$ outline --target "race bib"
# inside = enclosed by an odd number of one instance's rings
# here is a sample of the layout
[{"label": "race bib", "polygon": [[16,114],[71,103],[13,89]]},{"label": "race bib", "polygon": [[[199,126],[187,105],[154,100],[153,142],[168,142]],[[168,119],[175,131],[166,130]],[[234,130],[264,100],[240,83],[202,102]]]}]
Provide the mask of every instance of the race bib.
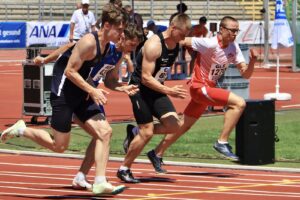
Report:
[{"label": "race bib", "polygon": [[160,82],[161,83],[163,83],[166,79],[170,70],[170,67],[161,67],[160,69],[156,74],[154,78]]},{"label": "race bib", "polygon": [[100,79],[105,77],[108,71],[109,71],[115,68],[115,65],[105,64],[104,64],[102,68],[92,77],[93,81],[99,81]]},{"label": "race bib", "polygon": [[214,81],[216,82],[224,73],[228,66],[228,64],[219,64],[213,63],[211,66],[209,74],[209,77],[208,77],[210,81]]}]

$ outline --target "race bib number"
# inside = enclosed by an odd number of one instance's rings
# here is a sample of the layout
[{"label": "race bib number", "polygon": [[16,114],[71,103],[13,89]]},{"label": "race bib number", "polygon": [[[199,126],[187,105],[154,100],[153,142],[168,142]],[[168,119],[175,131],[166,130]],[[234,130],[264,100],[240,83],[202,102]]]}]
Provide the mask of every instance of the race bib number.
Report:
[{"label": "race bib number", "polygon": [[115,68],[115,65],[105,64],[104,64],[102,68],[93,76],[95,77],[92,77],[93,81],[99,81],[100,79],[105,77],[108,71],[113,70],[111,69]]},{"label": "race bib number", "polygon": [[209,75],[208,79],[209,77],[209,80],[213,81],[217,81],[224,73],[228,66],[228,64],[219,64],[213,63],[211,66]]},{"label": "race bib number", "polygon": [[156,74],[154,78],[160,82],[163,83],[166,79],[170,70],[170,67],[161,67],[160,69]]}]

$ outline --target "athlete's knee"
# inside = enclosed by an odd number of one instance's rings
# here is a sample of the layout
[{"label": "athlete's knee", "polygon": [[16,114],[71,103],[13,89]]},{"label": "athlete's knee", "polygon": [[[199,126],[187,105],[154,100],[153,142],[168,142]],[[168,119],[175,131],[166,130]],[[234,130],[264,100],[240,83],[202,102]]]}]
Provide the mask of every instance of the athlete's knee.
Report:
[{"label": "athlete's knee", "polygon": [[245,109],[246,103],[245,101],[242,97],[238,97],[231,105],[227,105],[229,106],[227,107],[235,110],[241,112]]},{"label": "athlete's knee", "polygon": [[66,149],[67,151],[68,146],[66,145],[60,145],[54,144],[54,145],[52,150],[57,153],[64,153],[65,151]]},{"label": "athlete's knee", "polygon": [[97,133],[97,137],[103,141],[110,141],[110,140],[112,136],[112,128],[109,126],[104,129],[98,130]]},{"label": "athlete's knee", "polygon": [[54,138],[53,138],[51,146],[51,150],[57,153],[62,153],[66,150],[67,150],[69,144],[70,138],[70,132],[67,133],[61,132],[58,131],[53,129],[53,134]]},{"label": "athlete's knee", "polygon": [[244,99],[242,98],[240,98],[236,105],[237,109],[242,112],[245,108],[246,107],[246,103]]},{"label": "athlete's knee", "polygon": [[139,133],[142,139],[147,142],[148,141],[151,139],[154,133],[154,132],[153,128],[143,128],[139,130]]},{"label": "athlete's knee", "polygon": [[104,131],[103,136],[104,140],[109,141],[110,141],[110,140],[112,136],[112,128],[110,127],[108,128]]}]

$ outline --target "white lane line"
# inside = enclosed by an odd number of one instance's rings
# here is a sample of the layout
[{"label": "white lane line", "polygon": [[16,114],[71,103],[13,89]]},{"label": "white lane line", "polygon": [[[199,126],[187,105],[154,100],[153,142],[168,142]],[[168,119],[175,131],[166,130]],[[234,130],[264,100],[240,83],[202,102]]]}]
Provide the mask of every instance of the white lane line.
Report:
[{"label": "white lane line", "polygon": [[86,194],[90,194],[90,192],[84,190],[80,191],[69,189],[70,190],[64,189],[56,189],[42,188],[38,188],[24,187],[8,186],[0,186],[0,188],[5,188],[6,190],[9,189],[14,189],[30,191],[41,191],[56,192],[73,193],[78,194],[82,194],[82,193]]},{"label": "white lane line", "polygon": [[7,63],[16,62],[23,62],[26,60],[0,60],[0,63],[6,63],[9,62]]},{"label": "white lane line", "polygon": [[[42,179],[61,180],[70,181],[70,184],[72,180],[71,178],[55,177],[55,176],[60,175],[61,176],[63,175],[57,174],[58,175],[51,174],[46,174],[50,176],[34,176],[30,175],[30,176],[23,173],[15,174],[11,173],[5,174],[7,173],[0,173],[1,177],[8,176],[16,177],[31,178]],[[166,183],[162,186],[161,183],[154,184],[156,183],[141,183],[141,185],[148,186],[163,188],[169,188],[167,189],[174,188],[183,188],[204,189],[213,189],[211,188],[196,186],[184,185],[168,184]],[[224,184],[235,185],[248,185],[251,183],[243,181],[245,182],[234,182],[220,181],[216,181],[212,180],[212,181],[192,180],[178,180],[178,182],[195,183],[200,184],[198,183],[214,184],[218,183],[224,185]],[[281,188],[282,186],[291,188],[296,187],[300,187],[300,185],[295,185],[291,184],[284,185],[279,185]],[[120,182],[112,181],[118,178],[111,176],[107,176],[111,181],[109,182],[118,184]],[[277,181],[264,181],[263,183],[267,182],[272,184],[277,183],[279,182]],[[259,184],[260,183],[256,182],[252,181],[251,184]],[[70,175],[64,174],[67,176],[73,176],[75,175]],[[40,175],[45,175],[41,173],[40,173]],[[0,182],[4,182],[6,181],[2,181]],[[54,175],[54,177],[53,176],[50,175]],[[155,190],[154,187],[153,190]]]},{"label": "white lane line", "polygon": [[[187,178],[194,178],[198,176],[176,175],[172,174],[171,176],[179,177],[183,177],[186,179],[182,179],[179,181],[183,182],[192,183],[218,183],[225,184],[242,185],[252,183],[275,183],[279,180],[254,179],[238,178],[226,178],[224,181],[224,178],[201,176],[201,180],[192,180]],[[16,176],[35,178],[39,179],[40,178],[45,178],[63,180],[72,180],[76,173],[72,174],[68,174],[64,173],[65,174],[44,173],[21,172],[0,171],[0,175],[5,176]],[[119,180],[114,176],[110,176],[108,175],[106,176],[110,179]],[[138,178],[143,179],[147,179],[147,176],[135,176]],[[159,183],[160,180],[164,178],[164,177],[158,176],[156,178]],[[166,184],[164,184],[170,186],[168,187],[172,187],[172,185]],[[211,179],[209,180],[202,180],[204,179]],[[68,176],[64,178],[63,179],[64,176]],[[157,180],[152,180],[154,182]],[[237,182],[237,180],[239,181],[241,182]],[[151,181],[150,177],[149,180]],[[168,178],[170,178],[169,175]],[[156,185],[158,184],[153,184]]]},{"label": "white lane line", "polygon": [[[32,195],[40,197],[45,197],[43,198],[50,197],[63,197],[68,195],[68,197],[70,193],[73,194],[74,198],[80,198],[80,195],[84,195],[85,198],[87,196],[85,195],[90,195],[90,199],[94,199],[94,197],[104,200],[103,199],[104,196],[98,198],[91,193],[90,191],[80,190],[75,190],[69,189],[71,190],[61,189],[62,190],[50,189],[46,188],[46,189],[39,188],[22,187],[4,186],[0,186],[0,188],[4,188],[7,190],[9,189],[18,190],[33,191],[41,191],[44,193],[42,194],[30,194],[22,192],[15,192],[11,193],[5,192],[0,192],[0,194],[8,194],[16,196],[16,195],[21,196],[30,196]],[[117,195],[119,197],[116,199],[120,199],[119,196],[130,197],[135,197],[144,198],[148,196],[143,195],[136,195],[124,194],[122,193]],[[61,195],[53,194],[47,194],[47,192],[58,192],[62,193]],[[164,197],[161,199],[171,199],[168,197]],[[182,198],[178,198],[178,200],[187,200],[183,198]],[[125,189],[125,191],[127,190],[129,189]],[[110,195],[107,196],[110,197]]]},{"label": "white lane line", "polygon": [[[296,77],[280,77],[281,80],[299,80],[300,78]],[[265,79],[263,80],[268,79],[276,79],[275,75],[274,77],[251,77],[251,79]]]},{"label": "white lane line", "polygon": [[23,73],[1,73],[0,71],[0,75],[6,75],[4,76],[9,75],[21,75]]},{"label": "white lane line", "polygon": [[11,69],[7,70],[1,70],[0,73],[4,73],[13,72],[21,72],[24,70],[16,69]]},{"label": "white lane line", "polygon": [[[279,197],[291,197],[293,198],[300,197],[300,193],[290,192],[278,192],[274,191],[256,190],[233,189],[228,188],[228,190],[233,190],[233,192],[227,191],[216,191],[215,193],[231,194],[246,195],[266,196]],[[0,184],[0,188],[13,189],[27,190],[40,191],[61,192],[63,192],[79,194],[85,193],[86,194],[90,194],[90,192],[89,191],[85,191],[67,190],[65,189],[57,190],[45,188],[37,188],[23,187],[11,186],[5,185],[7,186],[1,186]],[[53,186],[53,185],[58,186],[62,186],[66,187],[66,185],[59,184],[39,183],[32,183],[12,182],[3,182],[7,184],[9,183],[14,184],[34,185]],[[139,187],[140,188],[131,187],[126,190],[132,190],[136,191],[140,190],[145,191],[166,191],[166,189],[145,188]],[[195,191],[196,190],[181,190],[175,189],[177,190],[168,189],[168,192],[173,192],[186,193],[188,194]],[[204,189],[208,191],[211,190],[213,191],[218,189],[218,187],[189,187],[191,188],[199,190],[200,189]],[[122,196],[131,196],[138,197],[135,195],[131,195],[119,194]],[[159,194],[156,194],[159,198],[167,199],[170,197],[159,197]],[[146,197],[144,196],[138,195],[141,197]],[[178,199],[184,199],[182,198],[175,198]],[[199,191],[200,194],[203,191]],[[54,196],[52,195],[46,195],[49,196]]]},{"label": "white lane line", "polygon": [[[52,195],[40,194],[26,193],[28,194],[23,193],[19,193],[11,192],[13,193],[5,192],[0,192],[0,195],[4,195],[8,196],[10,195],[14,197],[27,197],[31,198],[33,197],[42,199],[46,198],[53,197],[53,199],[60,199],[58,198],[65,199],[69,199],[72,197],[68,198],[65,198],[63,197],[67,195]],[[86,199],[84,195],[84,197],[80,197],[80,195],[72,195],[74,199]],[[103,200],[103,197],[92,196],[91,194],[91,199],[98,199]],[[117,198],[115,198],[108,198],[113,200]],[[117,199],[119,199],[118,197]]]},{"label": "white lane line", "polygon": [[[202,169],[200,168],[196,168],[194,167],[195,170],[188,171],[184,170],[168,170],[169,173],[165,174],[165,176],[173,176],[196,177],[206,177],[210,174],[215,175],[213,174],[228,175],[239,175],[240,172],[236,173],[221,172],[226,170],[221,169],[217,169],[219,170],[214,172],[204,171],[206,170],[198,171]],[[78,166],[70,165],[54,165],[32,164],[10,163],[4,162],[0,162],[0,165],[7,165],[18,166],[22,167],[23,170],[25,166],[26,167],[37,167],[46,168],[61,169],[65,169],[69,170],[78,169]],[[273,177],[281,177],[283,176],[287,178],[300,178],[300,172],[299,175],[289,175],[289,173],[284,173],[284,175],[280,174],[279,172],[273,173],[265,173],[267,174],[259,173],[248,173],[242,172],[242,175],[243,176],[248,176],[248,175],[252,176]],[[134,172],[134,174],[138,173],[142,173],[145,172],[157,175],[158,174],[154,173],[152,169],[148,169],[132,168]],[[120,168],[112,167],[108,167],[107,170],[109,172],[115,172]],[[196,173],[199,175],[186,175],[190,173]],[[234,172],[236,172],[236,170],[228,169]],[[248,170],[241,169],[241,171],[247,171]],[[93,171],[94,169],[95,168],[90,169]],[[172,174],[172,173],[176,173],[177,174]],[[215,178],[219,178],[217,177],[212,177]]]},{"label": "white lane line", "polygon": [[232,192],[216,192],[218,193],[222,193],[222,195],[228,194],[229,195],[237,195],[252,196],[261,196],[276,197],[284,197],[281,199],[287,200],[287,198],[298,198],[296,199],[300,198],[300,195],[286,195],[283,193],[274,195],[272,194],[266,194],[262,193],[260,194],[256,192],[258,191],[254,191],[254,193],[248,193]]},{"label": "white lane line", "polygon": [[296,107],[300,107],[300,104],[296,104],[292,105],[280,106],[283,108],[287,108]]}]

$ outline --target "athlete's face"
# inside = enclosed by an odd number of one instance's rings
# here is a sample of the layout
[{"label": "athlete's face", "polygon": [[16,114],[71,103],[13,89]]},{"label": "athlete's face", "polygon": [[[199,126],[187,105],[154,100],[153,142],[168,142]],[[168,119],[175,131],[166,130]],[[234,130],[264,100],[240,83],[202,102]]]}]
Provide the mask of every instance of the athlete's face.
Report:
[{"label": "athlete's face", "polygon": [[177,43],[182,40],[184,40],[187,35],[188,35],[189,31],[189,29],[185,28],[179,28],[175,26],[173,27],[172,36],[173,40],[174,38],[175,43]]},{"label": "athlete's face", "polygon": [[110,26],[109,29],[108,36],[113,43],[118,43],[116,42],[120,41],[121,38],[123,34],[125,26],[122,22],[121,24],[117,25],[108,25]]},{"label": "athlete's face", "polygon": [[138,38],[133,38],[135,39],[125,39],[122,44],[122,51],[125,53],[127,53],[135,51],[136,48],[139,44],[139,42]]},{"label": "athlete's face", "polygon": [[238,34],[240,30],[239,31],[239,26],[238,22],[233,21],[229,20],[230,21],[227,21],[226,25],[222,26],[221,29],[222,38],[228,40],[228,42],[233,42],[236,38],[236,37]]}]

